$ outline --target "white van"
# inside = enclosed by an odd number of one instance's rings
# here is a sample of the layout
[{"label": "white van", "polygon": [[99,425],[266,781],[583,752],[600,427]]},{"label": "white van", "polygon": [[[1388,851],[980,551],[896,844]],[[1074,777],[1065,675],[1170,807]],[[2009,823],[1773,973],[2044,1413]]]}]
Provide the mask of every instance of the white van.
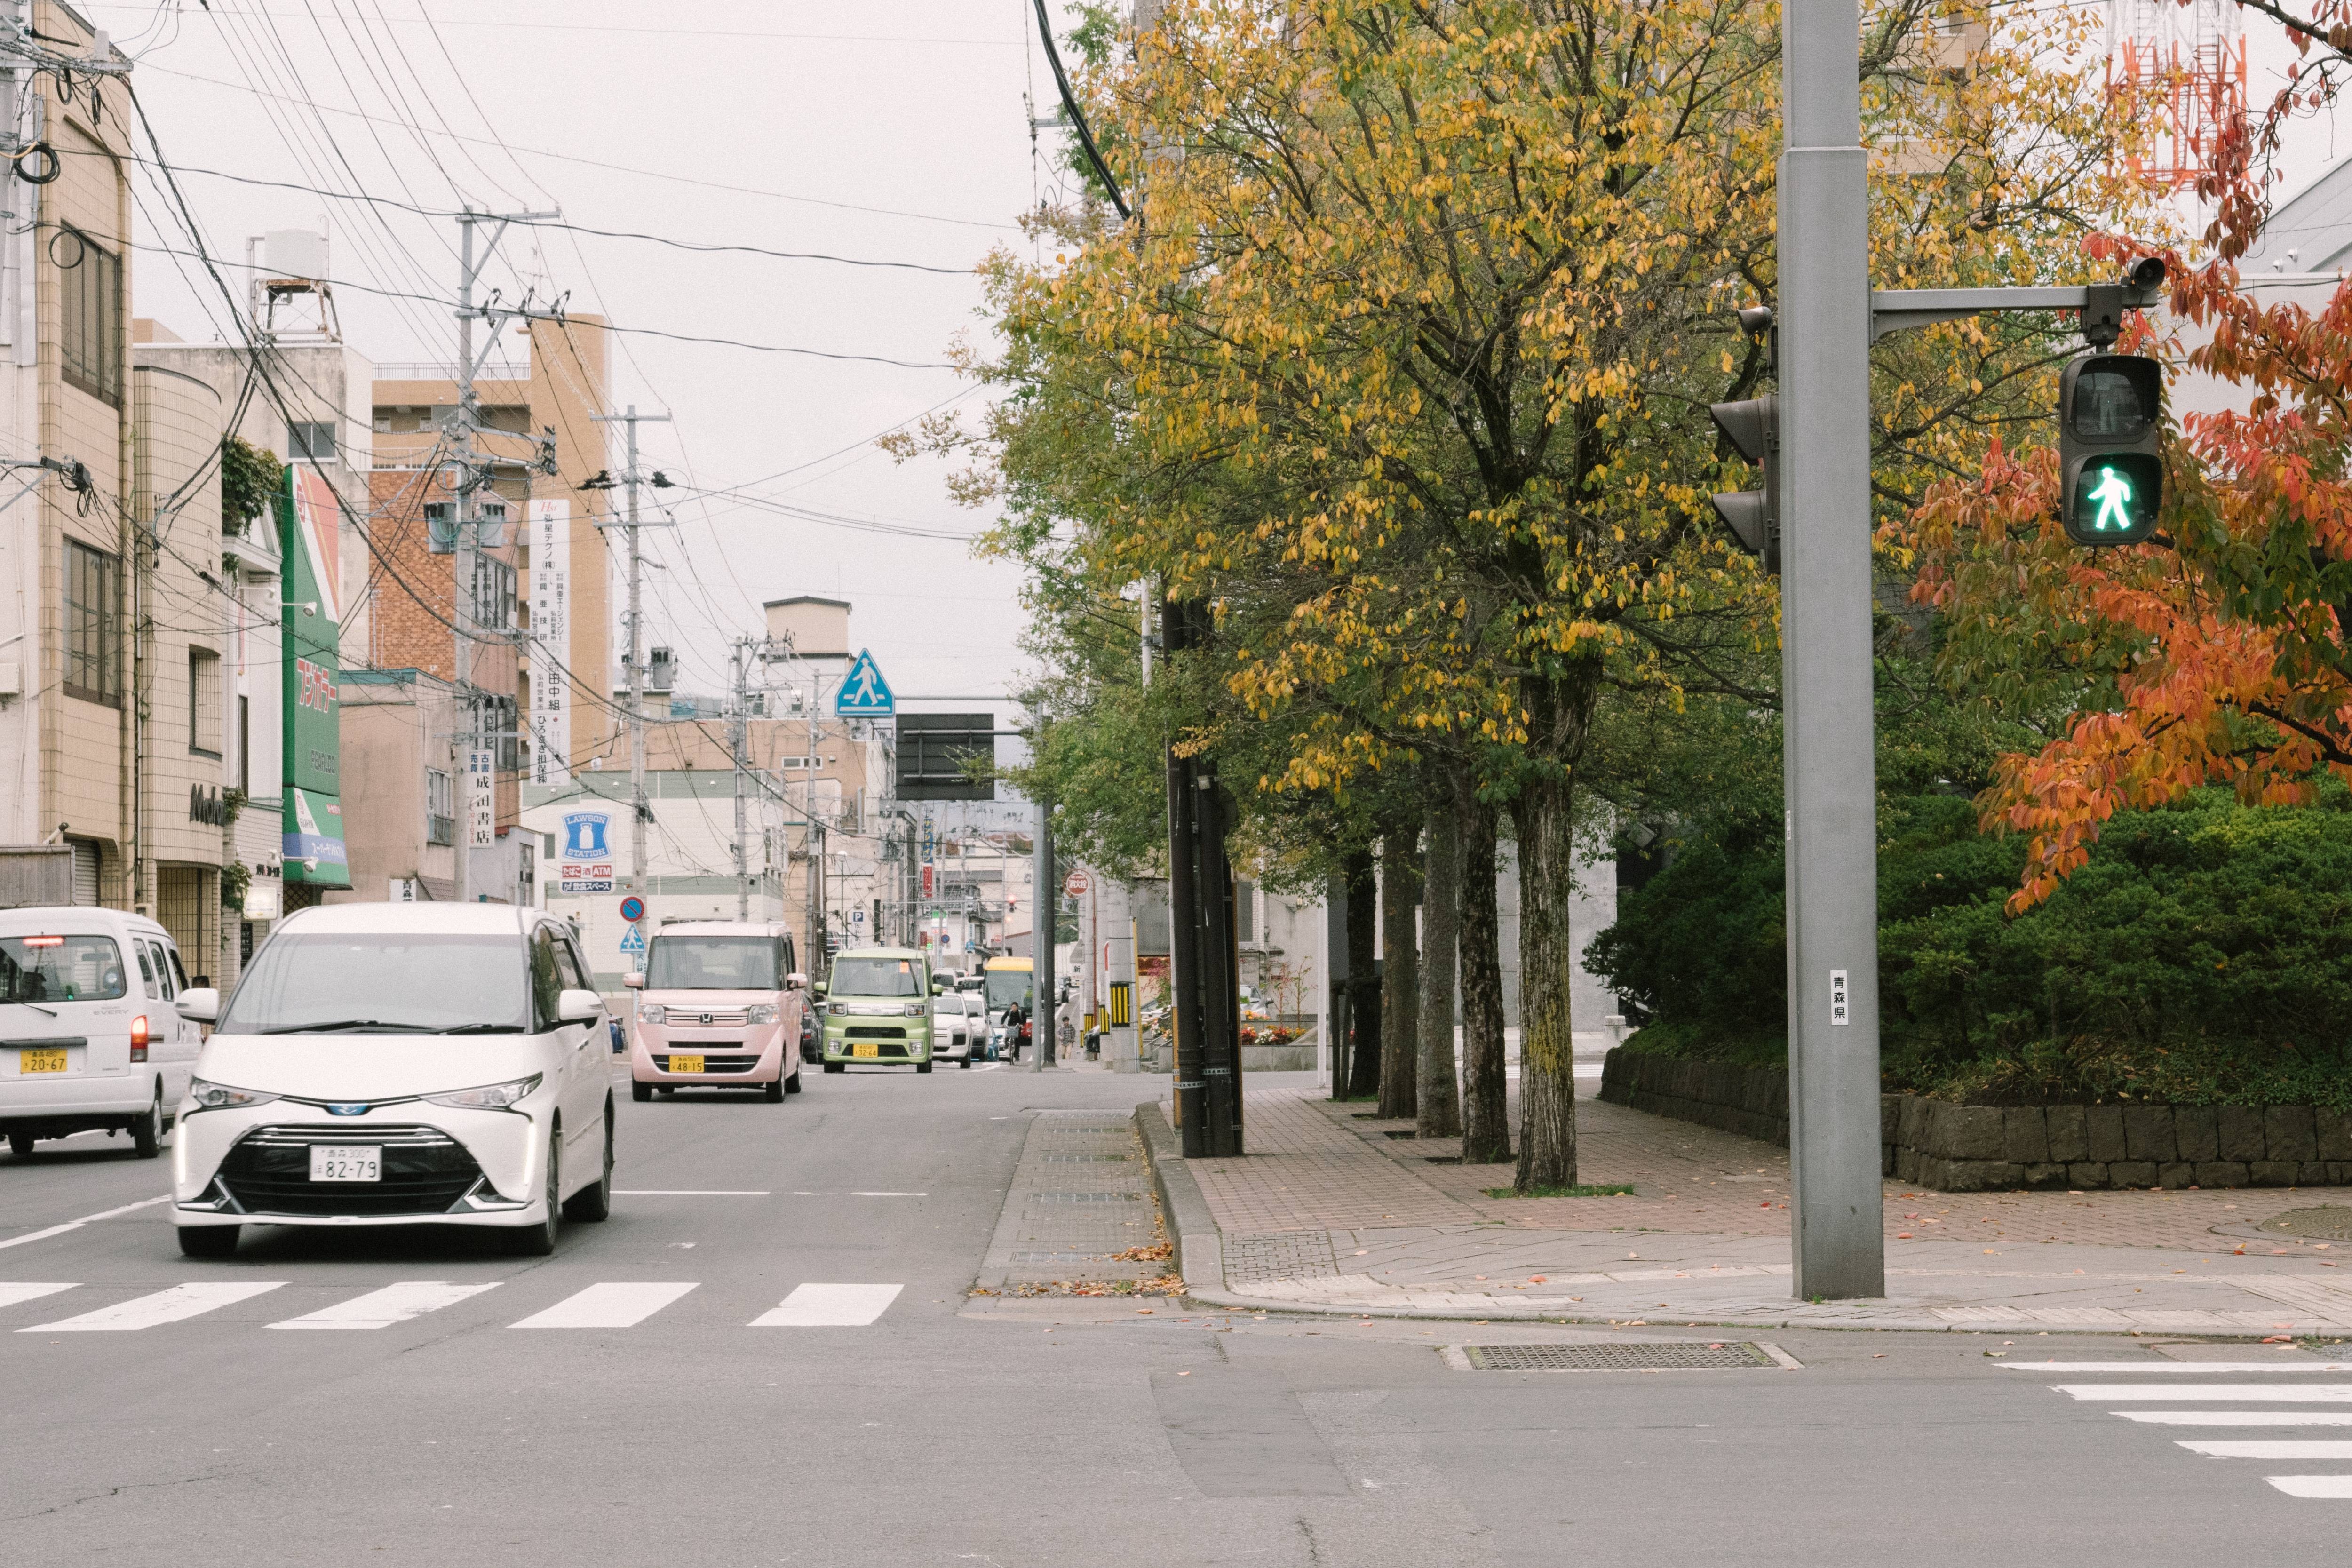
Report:
[{"label": "white van", "polygon": [[101,908],[73,906],[0,910],[0,1124],[16,1158],[30,1156],[37,1142],[95,1129],[129,1132],[137,1156],[152,1158],[186,1089],[200,1040],[199,1027],[179,1016],[174,1002],[190,985],[172,936],[152,919]]},{"label": "white van", "polygon": [[587,982],[571,928],[536,910],[499,904],[347,903],[305,910],[281,921],[255,956],[225,1007],[216,990],[192,990],[180,1002],[187,1016],[215,1023],[184,1100],[174,1151],[174,1216],[181,1250],[193,1258],[227,1258],[245,1225],[365,1226],[435,1223],[501,1228],[513,1249],[534,1256],[552,1252],[562,1218],[600,1221],[609,1214],[614,1140],[604,1007]]}]

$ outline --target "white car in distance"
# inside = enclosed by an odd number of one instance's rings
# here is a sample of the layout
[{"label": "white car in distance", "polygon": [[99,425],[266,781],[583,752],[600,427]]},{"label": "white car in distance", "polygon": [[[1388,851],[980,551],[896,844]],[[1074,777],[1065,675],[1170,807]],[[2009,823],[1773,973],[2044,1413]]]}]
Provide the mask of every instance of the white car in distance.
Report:
[{"label": "white car in distance", "polygon": [[969,1068],[974,1059],[984,1057],[988,1041],[984,1017],[975,1016],[976,999],[950,990],[932,997],[933,1031],[931,1050],[934,1059],[954,1059],[961,1068]]},{"label": "white car in distance", "polygon": [[226,1258],[247,1225],[357,1226],[431,1223],[501,1228],[518,1253],[552,1252],[562,1219],[601,1220],[609,1213],[614,1129],[604,1005],[587,980],[569,928],[536,910],[506,906],[383,903],[316,907],[286,919],[257,953],[226,1008],[214,990],[183,992],[181,1013],[215,1026],[198,1055],[173,1141],[174,1217],[183,1253]]}]

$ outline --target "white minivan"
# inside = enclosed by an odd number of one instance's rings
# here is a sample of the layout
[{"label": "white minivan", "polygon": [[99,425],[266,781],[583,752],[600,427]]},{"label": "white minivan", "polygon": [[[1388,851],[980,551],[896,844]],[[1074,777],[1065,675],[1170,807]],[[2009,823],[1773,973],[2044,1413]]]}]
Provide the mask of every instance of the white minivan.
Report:
[{"label": "white minivan", "polygon": [[201,1031],[177,1013],[174,1001],[190,988],[175,943],[163,926],[142,916],[94,907],[70,906],[0,910],[0,1127],[17,1158],[31,1156],[37,1142],[98,1129],[128,1132],[138,1157],[152,1158],[188,1082]]},{"label": "white minivan", "polygon": [[588,984],[571,928],[539,910],[496,904],[342,903],[303,910],[282,921],[256,954],[226,1007],[213,990],[185,993],[181,1010],[215,1026],[196,1059],[174,1143],[174,1215],[182,1251],[192,1257],[228,1257],[245,1225],[359,1226],[430,1223],[504,1228],[514,1251],[552,1252],[561,1219],[602,1220],[609,1213],[614,1129],[604,1007]]}]

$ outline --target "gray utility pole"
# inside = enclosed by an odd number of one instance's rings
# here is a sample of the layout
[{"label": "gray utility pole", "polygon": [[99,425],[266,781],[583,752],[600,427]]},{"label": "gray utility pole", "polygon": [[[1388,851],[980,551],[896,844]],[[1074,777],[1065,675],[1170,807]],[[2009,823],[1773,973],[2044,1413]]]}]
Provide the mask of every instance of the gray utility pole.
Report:
[{"label": "gray utility pole", "polygon": [[1873,680],[1867,155],[1861,143],[1857,0],[1785,0],[1782,37],[1784,147],[1778,172],[1783,531],[1781,587],[1794,1295],[1842,1299],[1884,1296]]},{"label": "gray utility pole", "polygon": [[632,403],[624,415],[593,416],[597,423],[623,423],[626,427],[626,466],[621,480],[627,486],[626,517],[619,525],[626,529],[627,548],[626,715],[629,730],[631,773],[631,857],[628,891],[643,894],[646,886],[646,826],[651,815],[646,793],[646,740],[643,705],[642,565],[640,541],[638,424],[647,422],[669,422],[669,415],[640,415]]},{"label": "gray utility pole", "polygon": [[[1034,1027],[1035,1045],[1031,1064],[1033,1071],[1043,1070],[1054,1055],[1056,1040],[1057,998],[1055,994],[1055,942],[1060,890],[1055,879],[1051,800],[1041,797],[1036,804],[1036,825],[1034,841],[1033,902],[1033,982],[1034,989]],[[1041,711],[1036,720],[1036,738],[1042,746],[1044,722]]]},{"label": "gray utility pole", "polygon": [[[560,213],[478,214],[468,207],[457,216],[461,235],[457,320],[457,409],[446,430],[454,453],[439,472],[446,489],[455,489],[457,506],[453,558],[453,682],[457,707],[457,728],[465,794],[454,860],[457,901],[473,901],[471,856],[484,832],[484,816],[492,842],[495,837],[495,747],[485,752],[480,696],[473,682],[473,647],[478,633],[480,493],[494,485],[496,465],[477,445],[481,426],[475,379],[509,320],[558,319],[557,310],[532,308],[528,296],[519,307],[476,303],[477,286],[509,223],[560,217]],[[476,353],[472,331],[477,320],[487,327],[481,352]],[[551,453],[543,453],[541,467],[552,473]],[[491,226],[478,245],[477,227]]]},{"label": "gray utility pole", "polygon": [[1869,348],[1884,333],[1998,310],[2080,310],[2085,333],[2111,342],[2122,311],[2158,302],[2163,266],[2143,260],[2121,284],[2085,287],[1872,291],[1867,272],[1868,195],[1858,89],[1859,16],[1855,0],[1785,0],[1782,46],[1785,146],[1778,173],[1782,622],[1793,1287],[1797,1298],[1853,1299],[1885,1295],[1877,959]]},{"label": "gray utility pole", "polygon": [[734,840],[734,868],[737,885],[738,921],[749,921],[749,884],[747,860],[746,752],[748,726],[748,668],[752,639],[739,635],[733,641],[730,664],[730,742],[733,769]]}]

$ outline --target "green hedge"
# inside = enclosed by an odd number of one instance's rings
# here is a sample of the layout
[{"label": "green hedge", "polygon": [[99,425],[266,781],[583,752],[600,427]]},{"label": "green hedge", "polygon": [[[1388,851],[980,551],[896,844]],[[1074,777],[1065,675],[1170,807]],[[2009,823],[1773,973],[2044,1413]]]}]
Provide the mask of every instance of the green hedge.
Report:
[{"label": "green hedge", "polygon": [[[2215,791],[2169,809],[2117,814],[2085,865],[2043,906],[2012,921],[2001,908],[2020,880],[2023,842],[1978,835],[1969,801],[1938,795],[1891,803],[1883,814],[1879,879],[1883,1058],[1886,1086],[1978,1103],[2060,1103],[2144,1100],[2183,1104],[2352,1103],[2352,794],[2332,785],[2311,808],[2247,807]],[[1755,1062],[1785,1060],[1785,946],[1779,826],[1748,820],[1717,825],[1684,840],[1667,869],[1620,902],[1618,922],[1591,943],[1586,962],[1619,992],[1642,1026],[1635,1049]]]}]

